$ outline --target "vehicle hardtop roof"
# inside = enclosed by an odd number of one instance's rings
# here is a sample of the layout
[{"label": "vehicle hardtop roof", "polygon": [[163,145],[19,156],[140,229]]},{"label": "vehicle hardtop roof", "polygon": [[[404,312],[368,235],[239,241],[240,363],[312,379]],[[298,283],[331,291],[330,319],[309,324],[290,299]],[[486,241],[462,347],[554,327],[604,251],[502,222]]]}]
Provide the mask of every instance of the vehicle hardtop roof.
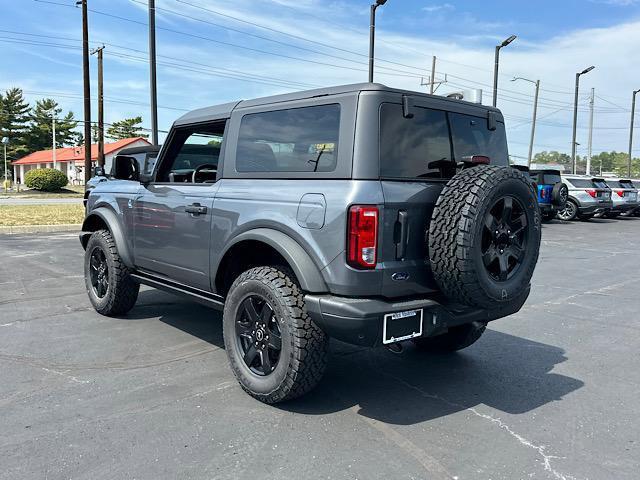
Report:
[{"label": "vehicle hardtop roof", "polygon": [[540,173],[545,173],[556,174],[561,175],[562,173],[560,170],[556,169],[548,168],[550,169],[542,168],[537,168],[535,169],[531,169],[530,172],[531,173],[535,174]]},{"label": "vehicle hardtop roof", "polygon": [[116,155],[132,155],[142,153],[158,153],[160,149],[160,146],[152,145],[144,145],[146,146],[133,147],[125,148],[119,151]]},{"label": "vehicle hardtop roof", "polygon": [[421,92],[393,88],[377,83],[357,83],[295,92],[270,96],[247,100],[236,101],[197,109],[187,113],[175,121],[174,125],[178,126],[208,121],[216,119],[228,118],[235,109],[246,108],[305,99],[352,93],[356,94],[365,91],[377,91],[404,94],[416,97],[436,98],[440,101],[445,101],[473,107],[487,111],[501,112],[493,107],[451,98],[433,95]]}]

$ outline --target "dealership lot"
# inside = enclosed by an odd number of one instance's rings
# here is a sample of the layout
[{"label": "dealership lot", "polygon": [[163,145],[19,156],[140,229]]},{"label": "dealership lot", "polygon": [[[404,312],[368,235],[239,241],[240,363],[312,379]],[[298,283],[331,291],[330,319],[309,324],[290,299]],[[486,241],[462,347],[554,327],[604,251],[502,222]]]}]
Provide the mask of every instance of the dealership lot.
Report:
[{"label": "dealership lot", "polygon": [[449,357],[427,356],[409,348],[399,356],[382,349],[362,349],[333,342],[329,370],[318,388],[306,397],[274,407],[261,404],[242,392],[228,367],[223,346],[219,313],[161,292],[144,289],[134,310],[125,318],[111,319],[95,314],[85,294],[82,273],[82,252],[76,234],[0,236],[0,449],[1,479],[202,478],[505,479],[636,479],[640,463],[640,219],[629,219],[544,224],[542,252],[529,302],[520,313],[493,323],[484,338],[466,351]]}]

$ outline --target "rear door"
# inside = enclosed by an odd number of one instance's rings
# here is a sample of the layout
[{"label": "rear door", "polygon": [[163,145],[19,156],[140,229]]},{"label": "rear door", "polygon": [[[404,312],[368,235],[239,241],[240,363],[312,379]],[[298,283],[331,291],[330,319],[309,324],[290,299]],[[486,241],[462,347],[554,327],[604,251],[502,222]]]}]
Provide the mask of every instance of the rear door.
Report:
[{"label": "rear door", "polygon": [[403,296],[427,293],[437,288],[429,267],[427,240],[429,222],[437,199],[446,183],[456,172],[456,163],[474,155],[488,156],[495,165],[508,165],[508,155],[503,123],[498,121],[496,130],[489,130],[485,109],[471,109],[477,115],[461,112],[448,112],[416,101],[411,111],[411,118],[404,117],[401,103],[382,103],[380,110],[380,176],[384,199],[384,206],[382,214],[380,257],[383,269],[383,283],[382,290],[386,296]]},{"label": "rear door", "polygon": [[202,290],[210,290],[209,271],[209,255],[213,202],[218,186],[216,182],[216,172],[222,145],[225,122],[219,122],[175,130],[157,169],[155,181],[143,187],[133,206],[134,240],[134,252],[136,266],[147,271]]}]

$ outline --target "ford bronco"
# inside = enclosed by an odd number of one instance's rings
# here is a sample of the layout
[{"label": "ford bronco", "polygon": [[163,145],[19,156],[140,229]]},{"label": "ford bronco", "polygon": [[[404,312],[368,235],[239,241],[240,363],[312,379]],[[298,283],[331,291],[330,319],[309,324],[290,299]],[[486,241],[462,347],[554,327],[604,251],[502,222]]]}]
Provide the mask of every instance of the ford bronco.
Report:
[{"label": "ford bronco", "polygon": [[480,338],[488,322],[517,312],[527,299],[540,245],[541,223],[537,194],[527,175],[509,166],[503,114],[491,107],[372,84],[356,84],[237,102],[192,111],[174,123],[151,174],[99,183],[91,191],[80,239],[85,251],[85,284],[91,302],[99,313],[109,316],[123,315],[135,305],[140,284],[166,290],[222,310],[223,335],[230,366],[243,389],[262,402],[275,403],[304,395],[320,381],[326,366],[329,338],[364,346],[384,345],[397,350],[408,340],[424,351],[452,352],[469,346]]}]

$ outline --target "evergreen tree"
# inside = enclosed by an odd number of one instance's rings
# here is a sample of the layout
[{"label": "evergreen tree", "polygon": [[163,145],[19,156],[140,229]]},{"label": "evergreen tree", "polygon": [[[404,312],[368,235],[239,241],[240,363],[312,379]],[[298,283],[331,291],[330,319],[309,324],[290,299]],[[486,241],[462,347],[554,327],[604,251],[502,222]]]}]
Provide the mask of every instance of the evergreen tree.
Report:
[{"label": "evergreen tree", "polygon": [[[22,90],[18,88],[13,88],[6,91],[3,96],[0,92],[0,137],[8,137],[7,154],[9,160],[14,160],[28,153],[28,148],[26,144],[26,135],[28,126],[30,107],[28,103],[24,98]],[[3,169],[3,162],[0,162],[0,169]]]},{"label": "evergreen tree", "polygon": [[148,138],[148,134],[145,133],[141,125],[142,121],[142,117],[138,116],[139,117],[125,119],[115,122],[106,130],[105,137],[115,140],[119,140],[127,138],[139,137]]},{"label": "evergreen tree", "polygon": [[27,145],[30,151],[36,151],[52,148],[53,136],[53,118],[55,115],[56,123],[56,147],[60,147],[74,145],[76,134],[74,130],[77,126],[73,112],[69,112],[62,117],[62,110],[54,99],[46,98],[36,102],[33,112],[27,136]]}]

